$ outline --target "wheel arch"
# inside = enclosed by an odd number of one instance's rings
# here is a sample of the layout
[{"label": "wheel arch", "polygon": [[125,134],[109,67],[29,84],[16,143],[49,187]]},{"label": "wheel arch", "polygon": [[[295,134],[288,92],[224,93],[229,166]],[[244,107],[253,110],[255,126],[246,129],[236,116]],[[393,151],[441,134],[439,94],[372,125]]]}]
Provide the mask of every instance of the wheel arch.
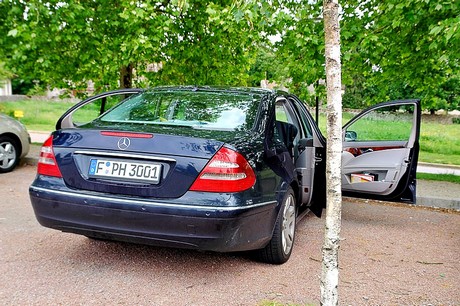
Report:
[{"label": "wheel arch", "polygon": [[21,140],[16,134],[7,132],[2,134],[1,133],[0,137],[7,137],[11,139],[17,144],[18,148],[18,156],[21,156],[23,148],[21,141]]}]

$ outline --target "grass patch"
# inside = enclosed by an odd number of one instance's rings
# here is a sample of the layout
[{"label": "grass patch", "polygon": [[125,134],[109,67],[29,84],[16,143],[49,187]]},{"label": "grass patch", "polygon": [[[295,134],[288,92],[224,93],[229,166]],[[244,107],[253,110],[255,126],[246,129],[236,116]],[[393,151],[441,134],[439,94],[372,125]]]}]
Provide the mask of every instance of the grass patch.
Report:
[{"label": "grass patch", "polygon": [[52,131],[55,129],[55,125],[57,121],[65,111],[76,103],[63,101],[41,100],[34,100],[27,100],[11,102],[0,102],[0,111],[12,117],[15,110],[20,110],[24,112],[24,117],[19,120],[30,130],[45,131]]},{"label": "grass patch", "polygon": [[420,162],[433,163],[451,165],[460,165],[460,155],[456,154],[434,153],[424,151],[423,148],[424,142],[421,142],[421,147],[419,159]]},{"label": "grass patch", "polygon": [[417,179],[424,180],[440,181],[444,181],[454,183],[460,184],[460,176],[455,175],[451,174],[439,174],[421,173],[417,173]]},{"label": "grass patch", "polygon": [[460,165],[460,127],[455,124],[444,125],[439,123],[427,122],[422,122],[420,140],[420,155],[419,160],[425,162],[448,164]]}]

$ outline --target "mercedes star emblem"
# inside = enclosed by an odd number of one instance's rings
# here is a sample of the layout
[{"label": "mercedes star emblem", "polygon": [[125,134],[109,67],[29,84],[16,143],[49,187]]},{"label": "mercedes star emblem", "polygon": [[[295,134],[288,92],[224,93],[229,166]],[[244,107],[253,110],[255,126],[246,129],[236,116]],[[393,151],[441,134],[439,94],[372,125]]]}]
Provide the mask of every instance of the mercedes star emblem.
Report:
[{"label": "mercedes star emblem", "polygon": [[130,139],[126,137],[122,137],[124,138],[120,138],[118,142],[118,148],[121,150],[126,150],[130,145]]}]

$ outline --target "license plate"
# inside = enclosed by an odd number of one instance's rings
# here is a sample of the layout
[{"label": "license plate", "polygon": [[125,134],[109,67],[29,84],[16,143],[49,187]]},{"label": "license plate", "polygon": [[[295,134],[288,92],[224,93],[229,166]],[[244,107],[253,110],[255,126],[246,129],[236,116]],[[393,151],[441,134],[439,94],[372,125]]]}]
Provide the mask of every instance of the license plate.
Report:
[{"label": "license plate", "polygon": [[99,159],[91,159],[90,163],[89,172],[89,177],[101,177],[117,179],[123,179],[127,180],[148,182],[152,184],[159,184],[161,173],[161,164],[130,162]]}]

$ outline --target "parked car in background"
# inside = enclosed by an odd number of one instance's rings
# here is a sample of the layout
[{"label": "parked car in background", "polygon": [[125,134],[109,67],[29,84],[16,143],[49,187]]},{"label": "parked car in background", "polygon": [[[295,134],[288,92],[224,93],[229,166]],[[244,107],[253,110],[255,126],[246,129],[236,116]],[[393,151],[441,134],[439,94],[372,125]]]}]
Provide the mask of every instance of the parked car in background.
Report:
[{"label": "parked car in background", "polygon": [[4,173],[12,171],[16,167],[20,160],[28,154],[30,143],[30,137],[25,126],[18,121],[4,114],[0,114],[0,173]]},{"label": "parked car in background", "polygon": [[[60,118],[52,135],[43,145],[36,178],[30,187],[30,197],[38,221],[44,226],[93,238],[117,240],[162,246],[226,252],[252,250],[262,261],[277,264],[287,262],[293,249],[296,221],[309,210],[320,216],[325,204],[325,139],[303,102],[287,92],[262,89],[195,87],[160,87],[147,90],[133,89],[113,91],[90,98],[74,106]],[[344,193],[351,195],[410,202],[415,200],[415,175],[419,146],[420,100],[408,100],[383,103],[366,110],[347,123],[343,133],[344,148],[342,181]]]}]

